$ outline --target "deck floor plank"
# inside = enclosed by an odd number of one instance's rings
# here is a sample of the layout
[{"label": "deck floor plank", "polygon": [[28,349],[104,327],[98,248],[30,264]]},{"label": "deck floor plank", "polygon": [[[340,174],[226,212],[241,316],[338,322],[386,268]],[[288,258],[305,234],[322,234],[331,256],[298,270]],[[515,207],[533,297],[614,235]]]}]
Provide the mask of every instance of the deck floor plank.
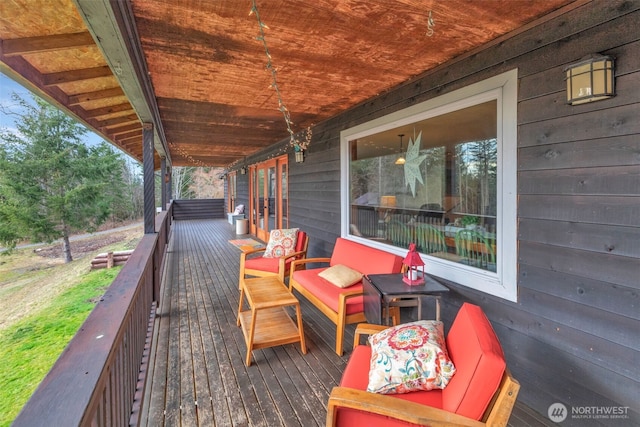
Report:
[{"label": "deck floor plank", "polygon": [[[301,305],[307,353],[303,354],[298,343],[262,349],[254,351],[251,366],[245,367],[246,345],[242,331],[236,324],[239,294],[238,281],[240,251],[227,241],[237,238],[234,227],[223,219],[178,221],[173,224],[161,290],[162,298],[156,311],[144,401],[140,416],[141,425],[153,427],[164,426],[324,426],[326,414],[326,404],[331,389],[339,382],[349,357],[353,340],[354,325],[347,326],[345,333],[345,356],[335,355],[335,325],[298,294]],[[524,421],[529,425],[546,425],[542,416],[517,403],[510,425],[518,425]],[[295,318],[295,310],[287,308],[289,315]]]}]

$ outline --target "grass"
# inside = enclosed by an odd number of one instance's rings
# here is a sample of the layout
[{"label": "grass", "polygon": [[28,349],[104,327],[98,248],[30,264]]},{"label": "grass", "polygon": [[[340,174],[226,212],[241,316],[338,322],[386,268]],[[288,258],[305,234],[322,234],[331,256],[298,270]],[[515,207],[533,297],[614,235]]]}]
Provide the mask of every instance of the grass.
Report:
[{"label": "grass", "polygon": [[18,249],[9,254],[0,255],[0,374],[0,427],[9,426],[94,307],[97,299],[113,281],[121,268],[90,270],[90,260],[100,252],[134,249],[142,236],[142,226],[105,234],[98,234],[71,242],[75,261],[65,264],[59,254],[60,244]]},{"label": "grass", "polygon": [[3,362],[0,368],[0,426],[8,426],[15,418],[28,399],[49,370],[65,347],[84,321],[95,305],[95,300],[111,283],[122,267],[117,267],[112,269],[93,270],[82,276],[75,285],[68,288],[40,309],[0,332],[0,358]]}]

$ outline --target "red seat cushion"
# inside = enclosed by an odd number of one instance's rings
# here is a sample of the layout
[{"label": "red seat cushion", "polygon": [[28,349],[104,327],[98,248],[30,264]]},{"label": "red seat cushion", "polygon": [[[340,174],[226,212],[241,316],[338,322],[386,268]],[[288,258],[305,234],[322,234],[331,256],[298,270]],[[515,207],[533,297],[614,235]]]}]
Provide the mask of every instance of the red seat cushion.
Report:
[{"label": "red seat cushion", "polygon": [[245,260],[245,269],[258,270],[267,272],[278,273],[279,263],[279,258],[267,258],[260,256],[261,257],[249,258]]},{"label": "red seat cushion", "polygon": [[452,412],[477,420],[481,419],[487,407],[500,384],[506,365],[502,348],[490,323],[480,307],[468,303],[464,303],[457,315],[446,338],[448,352],[456,368],[456,373],[443,391],[443,409]]},{"label": "red seat cushion", "polygon": [[[340,386],[363,390],[367,390],[371,353],[371,348],[367,346],[361,345],[355,348],[344,371]],[[337,425],[342,426],[382,426],[386,427],[405,426],[414,425],[408,423],[392,419],[387,417],[351,409],[339,408],[337,414]],[[431,407],[442,408],[442,390],[437,390],[423,391],[394,395],[388,395],[389,398],[397,398],[418,403]]]},{"label": "red seat cushion", "polygon": [[[267,272],[278,273],[279,263],[279,258],[266,258],[262,256],[249,258],[245,259],[245,269],[258,270]],[[306,233],[298,230],[296,239],[295,252],[302,251],[306,245],[306,241],[308,237]],[[285,272],[289,270],[289,266],[294,261],[294,257],[289,259],[285,260]]]},{"label": "red seat cushion", "polygon": [[[349,292],[353,290],[362,290],[362,284],[357,284],[344,288],[337,287],[321,277],[317,275],[327,268],[315,268],[317,269],[302,270],[296,271],[293,276],[298,283],[310,292],[326,305],[334,311],[338,312],[339,293]],[[361,295],[347,300],[346,314],[360,313],[364,311],[363,298]]]}]

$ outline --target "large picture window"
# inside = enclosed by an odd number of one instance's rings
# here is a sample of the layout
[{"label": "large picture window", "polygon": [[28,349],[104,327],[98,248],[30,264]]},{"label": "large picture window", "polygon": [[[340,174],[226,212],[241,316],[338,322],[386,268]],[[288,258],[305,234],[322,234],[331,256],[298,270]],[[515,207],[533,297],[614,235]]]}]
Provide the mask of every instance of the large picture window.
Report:
[{"label": "large picture window", "polygon": [[401,254],[405,254],[409,244],[415,243],[432,274],[511,300],[516,300],[515,217],[516,93],[517,71],[512,71],[458,91],[342,132],[342,216],[343,236]]}]

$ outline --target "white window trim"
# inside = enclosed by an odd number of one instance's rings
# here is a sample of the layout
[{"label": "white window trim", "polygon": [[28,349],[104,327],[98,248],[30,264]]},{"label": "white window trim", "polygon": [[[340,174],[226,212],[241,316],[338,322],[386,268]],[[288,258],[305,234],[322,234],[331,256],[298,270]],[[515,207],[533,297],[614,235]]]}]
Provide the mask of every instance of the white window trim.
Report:
[{"label": "white window trim", "polygon": [[352,235],[349,230],[349,141],[355,139],[419,121],[490,100],[496,99],[498,123],[497,130],[498,163],[499,169],[497,184],[497,201],[498,223],[496,229],[497,239],[497,272],[486,271],[426,255],[422,257],[425,262],[425,269],[431,274],[474,289],[512,301],[517,301],[517,119],[517,93],[518,77],[517,68],[499,75],[438,97],[345,130],[341,132],[340,158],[341,172],[341,236],[369,246],[376,247],[402,256],[406,255],[406,250]]}]

